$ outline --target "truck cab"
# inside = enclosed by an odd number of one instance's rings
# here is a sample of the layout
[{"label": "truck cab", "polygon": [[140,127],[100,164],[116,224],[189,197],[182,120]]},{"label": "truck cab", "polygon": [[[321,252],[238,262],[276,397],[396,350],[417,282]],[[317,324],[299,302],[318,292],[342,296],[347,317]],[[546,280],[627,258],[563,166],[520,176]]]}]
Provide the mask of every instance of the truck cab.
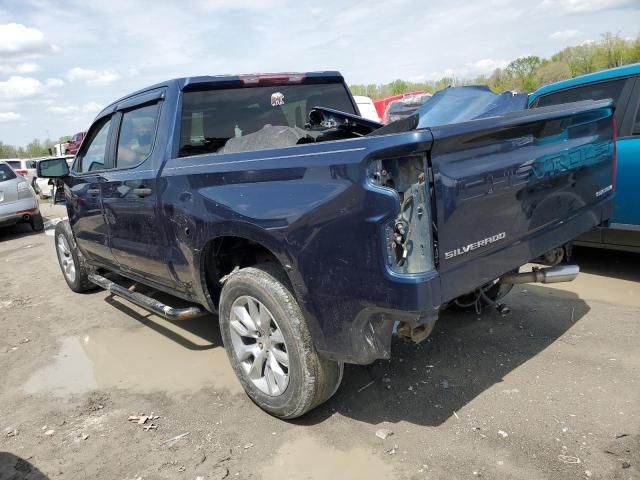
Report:
[{"label": "truck cab", "polygon": [[579,245],[640,253],[640,171],[640,64],[634,64],[580,76],[543,87],[529,96],[529,108],[541,107],[568,103],[583,100],[596,100],[611,98],[616,104],[615,120],[616,118],[617,151],[614,213],[608,225],[599,226],[575,240],[574,244]]}]

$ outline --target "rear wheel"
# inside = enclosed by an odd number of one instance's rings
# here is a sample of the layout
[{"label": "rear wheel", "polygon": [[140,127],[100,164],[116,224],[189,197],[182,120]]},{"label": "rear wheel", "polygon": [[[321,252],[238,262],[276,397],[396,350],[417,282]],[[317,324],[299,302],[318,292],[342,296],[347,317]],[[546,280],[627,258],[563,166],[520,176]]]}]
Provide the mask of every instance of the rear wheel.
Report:
[{"label": "rear wheel", "polygon": [[31,216],[30,220],[30,224],[33,231],[42,231],[44,228],[44,224],[43,219],[41,213],[37,213]]},{"label": "rear wheel", "polygon": [[275,416],[286,419],[299,417],[330,398],[338,388],[342,378],[343,364],[323,358],[316,350],[306,323],[284,273],[274,264],[267,263],[242,269],[230,276],[222,289],[219,313],[221,333],[228,356],[235,372],[249,397],[262,409]]},{"label": "rear wheel", "polygon": [[91,290],[98,287],[87,279],[90,269],[81,253],[77,248],[71,229],[69,222],[65,220],[60,222],[56,226],[54,236],[57,256],[63,275],[70,289],[78,293]]}]

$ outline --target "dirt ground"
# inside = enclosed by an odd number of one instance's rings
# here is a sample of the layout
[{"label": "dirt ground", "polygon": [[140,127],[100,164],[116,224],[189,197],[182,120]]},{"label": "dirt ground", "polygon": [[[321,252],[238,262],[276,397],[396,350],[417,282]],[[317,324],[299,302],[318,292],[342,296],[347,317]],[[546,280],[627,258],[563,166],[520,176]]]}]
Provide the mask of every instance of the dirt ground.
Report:
[{"label": "dirt ground", "polygon": [[[69,291],[58,268],[51,234],[30,232],[28,225],[0,229],[0,450],[0,480],[13,479],[275,479],[505,479],[640,479],[640,256],[577,248],[575,259],[584,271],[571,285],[518,287],[504,300],[512,311],[503,317],[492,309],[481,314],[444,312],[433,336],[419,347],[394,338],[392,359],[367,366],[346,366],[343,384],[333,399],[298,421],[282,422],[260,411],[242,392],[227,361],[214,316],[182,323],[171,323],[100,291],[80,295]],[[49,219],[66,215],[62,207],[42,206]],[[154,415],[144,425],[128,420],[129,415]],[[374,435],[381,427],[394,432],[385,441]]]}]

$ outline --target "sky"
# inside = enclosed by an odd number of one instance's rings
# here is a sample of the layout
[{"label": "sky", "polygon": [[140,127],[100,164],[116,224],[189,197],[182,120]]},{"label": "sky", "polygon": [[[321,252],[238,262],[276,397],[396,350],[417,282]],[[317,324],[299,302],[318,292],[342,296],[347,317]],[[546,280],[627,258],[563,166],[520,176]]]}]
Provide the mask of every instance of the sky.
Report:
[{"label": "sky", "polygon": [[348,83],[386,83],[398,78],[414,81],[438,79],[446,75],[467,78],[491,71],[522,55],[549,56],[567,46],[598,39],[606,30],[630,38],[640,34],[640,0],[364,0],[360,1],[334,0],[307,2],[303,0],[185,0],[175,1],[101,0],[89,2],[77,0],[0,0],[0,142],[24,146],[35,138],[56,138],[86,130],[99,110],[120,97],[141,88],[170,78],[199,75],[294,71],[340,70]]}]

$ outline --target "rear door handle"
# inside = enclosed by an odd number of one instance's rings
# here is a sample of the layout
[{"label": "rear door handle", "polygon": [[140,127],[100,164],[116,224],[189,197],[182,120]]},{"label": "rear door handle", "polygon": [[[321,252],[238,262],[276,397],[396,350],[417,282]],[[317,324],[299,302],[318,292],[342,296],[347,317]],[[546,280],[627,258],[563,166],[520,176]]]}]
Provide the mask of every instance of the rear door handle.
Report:
[{"label": "rear door handle", "polygon": [[151,195],[152,191],[150,188],[146,188],[143,187],[139,188],[133,189],[134,194],[138,196],[139,197],[146,197],[150,195]]},{"label": "rear door handle", "polygon": [[93,189],[88,189],[87,191],[90,195],[95,196],[99,195],[100,194],[100,190],[99,188],[95,188]]}]

